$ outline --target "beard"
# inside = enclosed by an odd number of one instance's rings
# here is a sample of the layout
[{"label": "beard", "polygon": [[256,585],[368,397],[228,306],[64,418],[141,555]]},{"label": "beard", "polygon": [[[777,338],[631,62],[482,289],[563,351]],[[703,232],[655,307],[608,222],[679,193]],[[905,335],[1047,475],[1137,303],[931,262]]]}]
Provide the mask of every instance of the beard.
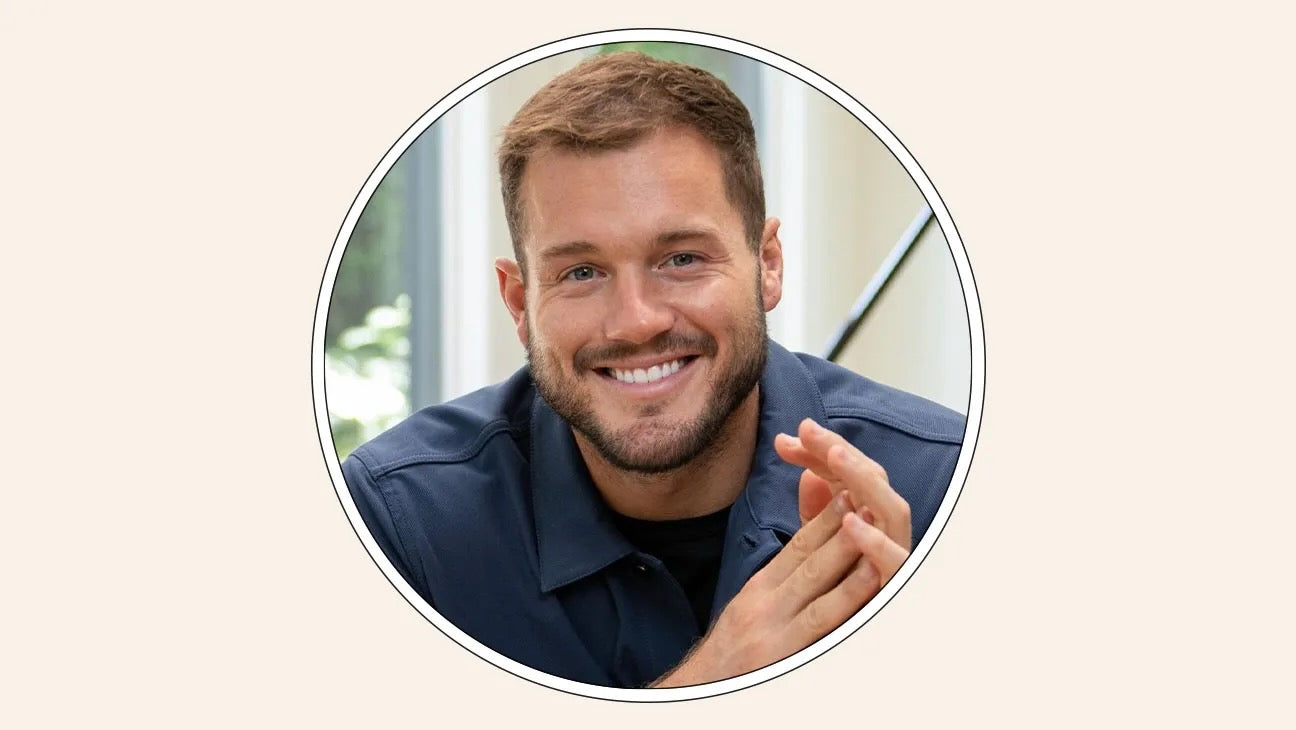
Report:
[{"label": "beard", "polygon": [[590,369],[592,363],[641,355],[686,351],[714,359],[719,347],[714,337],[706,334],[689,335],[667,331],[643,345],[614,344],[581,348],[572,359],[575,372],[583,374],[574,379],[565,374],[555,355],[535,345],[535,337],[528,337],[527,352],[533,382],[544,401],[574,429],[583,435],[606,461],[619,470],[644,474],[660,474],[673,471],[696,459],[721,437],[729,420],[760,380],[766,362],[767,324],[758,289],[756,306],[727,331],[734,350],[729,362],[710,379],[708,397],[698,417],[678,422],[663,422],[654,418],[662,412],[661,404],[647,404],[639,409],[637,422],[619,430],[611,429],[595,412],[590,391],[578,382],[580,377],[604,377]]}]

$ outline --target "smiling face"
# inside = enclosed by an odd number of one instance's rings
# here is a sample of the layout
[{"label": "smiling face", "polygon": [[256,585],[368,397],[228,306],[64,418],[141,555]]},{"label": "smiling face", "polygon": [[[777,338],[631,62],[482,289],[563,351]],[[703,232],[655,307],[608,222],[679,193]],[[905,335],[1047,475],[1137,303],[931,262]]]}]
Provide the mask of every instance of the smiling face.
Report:
[{"label": "smiling face", "polygon": [[527,269],[525,278],[514,262],[498,261],[501,292],[515,320],[539,394],[612,466],[625,471],[659,473],[685,465],[713,444],[742,405],[753,400],[765,358],[765,315],[781,297],[781,251],[775,219],[766,223],[757,255],[748,244],[740,214],[726,196],[719,153],[698,134],[685,127],[672,127],[653,133],[626,149],[587,153],[549,147],[529,160],[522,181]]}]

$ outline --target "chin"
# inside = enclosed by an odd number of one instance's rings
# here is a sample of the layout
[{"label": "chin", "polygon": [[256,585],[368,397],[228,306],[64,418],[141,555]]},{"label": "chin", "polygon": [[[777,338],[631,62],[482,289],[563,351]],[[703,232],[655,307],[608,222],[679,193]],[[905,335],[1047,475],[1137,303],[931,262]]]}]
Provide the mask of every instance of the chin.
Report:
[{"label": "chin", "polygon": [[672,445],[662,447],[650,446],[646,448],[637,444],[635,449],[629,452],[619,449],[599,448],[600,454],[610,465],[622,471],[643,474],[662,474],[674,471],[694,460],[697,455]]},{"label": "chin", "polygon": [[693,460],[712,443],[713,434],[703,433],[697,418],[683,422],[657,417],[641,417],[640,421],[616,430],[600,428],[584,434],[606,460],[621,470],[652,474],[673,471]]}]

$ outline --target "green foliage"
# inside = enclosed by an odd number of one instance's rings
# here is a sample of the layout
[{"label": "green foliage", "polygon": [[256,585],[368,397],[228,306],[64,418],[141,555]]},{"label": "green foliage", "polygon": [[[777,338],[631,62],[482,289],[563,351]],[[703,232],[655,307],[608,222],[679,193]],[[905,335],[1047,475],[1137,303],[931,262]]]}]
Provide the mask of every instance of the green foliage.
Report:
[{"label": "green foliage", "polygon": [[409,351],[410,297],[401,293],[392,306],[378,306],[367,312],[363,324],[343,330],[333,345],[326,347],[325,360],[326,369],[325,380],[333,441],[340,460],[344,459],[358,446],[399,422],[411,412],[408,399],[409,379]]},{"label": "green foliage", "polygon": [[377,187],[358,220],[341,261],[332,294],[325,332],[325,382],[333,441],[340,459],[408,414],[410,304],[401,282],[402,241],[404,206],[404,166],[398,163]]},{"label": "green foliage", "polygon": [[392,301],[402,290],[400,278],[401,242],[403,227],[404,166],[398,163],[381,182],[361,213],[342,258],[334,285],[325,334],[326,346],[335,344],[342,331],[361,324],[372,309]]}]

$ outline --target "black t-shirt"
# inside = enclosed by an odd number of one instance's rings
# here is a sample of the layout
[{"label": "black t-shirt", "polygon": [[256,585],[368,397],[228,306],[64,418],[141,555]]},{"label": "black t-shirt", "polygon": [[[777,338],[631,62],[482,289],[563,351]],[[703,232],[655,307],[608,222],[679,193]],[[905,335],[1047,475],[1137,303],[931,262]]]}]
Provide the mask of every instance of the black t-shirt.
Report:
[{"label": "black t-shirt", "polygon": [[714,596],[728,519],[729,507],[718,512],[698,517],[664,521],[642,520],[615,514],[615,522],[627,539],[640,551],[658,557],[682,587],[689,600],[698,623],[698,636],[702,635],[708,627],[711,605]]}]

